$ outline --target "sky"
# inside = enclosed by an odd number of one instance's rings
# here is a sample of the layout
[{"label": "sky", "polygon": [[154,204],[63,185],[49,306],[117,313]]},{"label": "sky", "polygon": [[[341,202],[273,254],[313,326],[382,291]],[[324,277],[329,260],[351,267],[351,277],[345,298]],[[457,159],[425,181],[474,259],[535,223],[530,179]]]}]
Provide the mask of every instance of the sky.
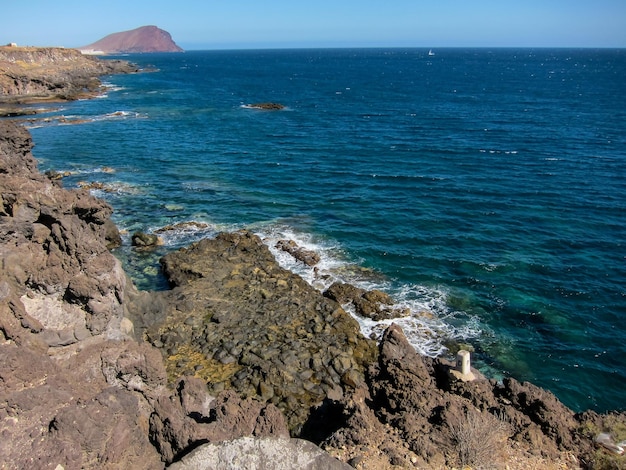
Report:
[{"label": "sky", "polygon": [[0,45],[14,42],[21,45],[78,47],[90,44],[111,33],[130,30],[144,25],[154,25],[169,32],[176,43],[184,49],[233,49],[323,47],[611,47],[626,48],[626,0],[385,0],[315,0],[304,2],[281,0],[122,0],[0,0]]}]

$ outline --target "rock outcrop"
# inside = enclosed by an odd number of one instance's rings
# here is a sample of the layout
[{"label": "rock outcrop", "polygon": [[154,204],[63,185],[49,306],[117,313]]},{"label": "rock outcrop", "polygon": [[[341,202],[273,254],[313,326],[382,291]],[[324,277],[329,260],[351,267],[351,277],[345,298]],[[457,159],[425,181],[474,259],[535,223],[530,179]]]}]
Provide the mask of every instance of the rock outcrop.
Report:
[{"label": "rock outcrop", "polygon": [[[366,383],[338,402],[329,404],[340,418],[336,430],[322,441],[322,447],[345,460],[353,462],[377,461],[381,468],[393,466],[427,468],[448,468],[468,465],[472,467],[495,468],[508,464],[510,468],[546,468],[548,463],[562,462],[568,468],[578,466],[578,452],[592,450],[592,442],[580,435],[574,413],[563,405],[549,392],[509,379],[502,384],[484,379],[468,382],[458,381],[447,372],[454,366],[444,360],[425,358],[416,353],[398,326],[393,325],[387,329],[381,342],[379,360],[369,369]],[[372,431],[365,434],[357,431],[365,427]],[[322,411],[327,426],[332,425]]]},{"label": "rock outcrop", "polygon": [[[365,366],[375,358],[375,344],[360,334],[358,323],[335,302],[323,296],[300,277],[280,267],[267,247],[258,236],[246,231],[219,234],[215,239],[206,239],[164,257],[162,261],[164,272],[173,287],[169,292],[153,294],[145,306],[140,299],[133,303],[133,310],[142,313],[135,321],[138,326],[149,317],[144,334],[152,344],[163,349],[170,378],[193,373],[207,381],[212,392],[216,393],[224,389],[235,389],[241,396],[252,397],[274,404],[285,413],[291,430],[296,436],[308,416],[308,409],[329,397],[340,398],[346,389],[362,382]],[[161,296],[160,309],[155,308],[155,297]]]},{"label": "rock outcrop", "polygon": [[282,110],[286,107],[282,104],[273,102],[260,102],[262,103],[257,103],[249,104],[245,105],[246,108],[273,111]]},{"label": "rock outcrop", "polygon": [[89,45],[78,48],[82,51],[89,53],[104,53],[108,54],[123,53],[142,53],[165,52],[182,52],[183,50],[172,39],[171,34],[155,26],[144,26],[128,31],[113,33]]},{"label": "rock outcrop", "polygon": [[53,48],[18,47],[1,46],[0,51],[0,116],[6,116],[32,113],[32,109],[24,110],[17,105],[39,102],[64,101],[92,97],[101,91],[101,83],[98,77],[109,74],[137,72],[138,68],[125,61],[113,60],[100,60],[96,58],[85,56],[75,49]]},{"label": "rock outcrop", "polygon": [[204,442],[219,442],[245,436],[288,436],[285,419],[276,407],[252,400],[244,400],[228,392],[210,397],[205,381],[191,377],[180,378],[168,386],[164,359],[155,347],[132,340],[133,326],[127,316],[126,297],[136,292],[117,260],[109,251],[110,242],[107,238],[114,228],[110,221],[111,208],[84,190],[68,191],[38,172],[36,162],[31,153],[32,142],[27,130],[9,121],[0,121],[0,333],[0,465],[4,468],[125,468],[161,468]]}]

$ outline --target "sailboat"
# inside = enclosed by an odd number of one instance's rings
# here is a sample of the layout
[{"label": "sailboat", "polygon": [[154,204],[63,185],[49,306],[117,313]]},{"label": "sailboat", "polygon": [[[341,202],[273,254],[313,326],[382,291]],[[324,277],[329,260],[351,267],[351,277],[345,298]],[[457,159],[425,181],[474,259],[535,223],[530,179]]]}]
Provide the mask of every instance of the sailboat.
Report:
[{"label": "sailboat", "polygon": [[432,50],[431,48],[428,53],[428,56],[435,56],[435,54]]}]

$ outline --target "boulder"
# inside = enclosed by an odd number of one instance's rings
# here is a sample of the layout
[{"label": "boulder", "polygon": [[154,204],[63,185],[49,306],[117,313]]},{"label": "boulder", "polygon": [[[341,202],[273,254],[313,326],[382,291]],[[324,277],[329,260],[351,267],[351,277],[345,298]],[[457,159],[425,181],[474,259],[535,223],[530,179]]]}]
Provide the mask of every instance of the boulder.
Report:
[{"label": "boulder", "polygon": [[332,457],[310,442],[298,439],[280,438],[259,438],[246,437],[219,444],[206,444],[199,447],[186,456],[179,462],[173,464],[168,468],[172,470],[232,469],[281,470],[350,470],[351,466]]},{"label": "boulder", "polygon": [[132,245],[139,248],[150,248],[158,246],[163,244],[163,242],[158,235],[154,234],[149,234],[142,232],[134,232],[131,238]]},{"label": "boulder", "polygon": [[377,321],[401,317],[408,315],[410,313],[407,309],[394,307],[394,300],[387,294],[378,290],[372,290],[368,291],[349,284],[339,282],[335,282],[324,292],[324,296],[332,299],[343,305],[347,304],[352,305],[357,315]]},{"label": "boulder", "polygon": [[298,246],[295,241],[291,240],[280,240],[276,243],[275,247],[284,251],[292,255],[297,260],[302,262],[308,266],[313,266],[319,263],[320,259],[320,256],[312,250],[308,250]]},{"label": "boulder", "polygon": [[242,399],[232,391],[224,391],[215,398],[208,398],[206,384],[202,380],[192,377],[187,377],[178,381],[174,393],[160,395],[154,404],[154,412],[150,418],[150,436],[164,461],[168,463],[178,459],[200,443],[207,442],[217,443],[231,440],[245,436],[262,437],[272,436],[289,437],[285,419],[278,409],[271,404],[267,405],[257,400],[249,399]]}]

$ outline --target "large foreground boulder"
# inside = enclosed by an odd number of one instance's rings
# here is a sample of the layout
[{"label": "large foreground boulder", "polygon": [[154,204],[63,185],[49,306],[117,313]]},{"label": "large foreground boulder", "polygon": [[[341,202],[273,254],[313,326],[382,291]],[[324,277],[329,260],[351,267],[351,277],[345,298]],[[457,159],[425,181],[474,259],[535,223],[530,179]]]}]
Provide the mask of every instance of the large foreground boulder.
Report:
[{"label": "large foreground boulder", "polygon": [[228,470],[243,469],[268,470],[349,470],[351,466],[332,457],[310,442],[298,439],[278,438],[259,438],[245,437],[217,445],[213,444],[207,444],[198,448],[178,462],[170,466],[170,470]]}]

